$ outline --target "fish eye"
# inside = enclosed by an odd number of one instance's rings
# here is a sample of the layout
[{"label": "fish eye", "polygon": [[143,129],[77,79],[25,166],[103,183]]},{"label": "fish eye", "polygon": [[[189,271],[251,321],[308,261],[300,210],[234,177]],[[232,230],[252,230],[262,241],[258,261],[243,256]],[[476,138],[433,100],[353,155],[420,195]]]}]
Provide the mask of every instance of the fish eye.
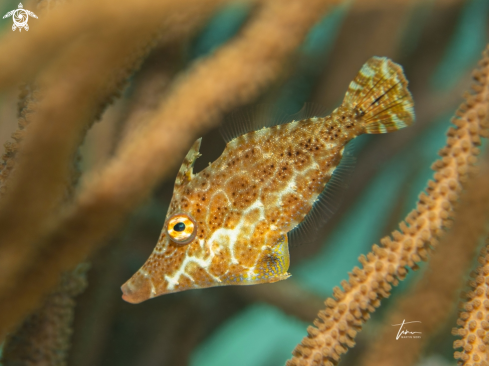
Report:
[{"label": "fish eye", "polygon": [[195,220],[189,215],[185,214],[175,214],[170,217],[167,222],[167,227],[166,231],[172,241],[178,244],[182,245],[190,243],[195,237],[197,233]]}]

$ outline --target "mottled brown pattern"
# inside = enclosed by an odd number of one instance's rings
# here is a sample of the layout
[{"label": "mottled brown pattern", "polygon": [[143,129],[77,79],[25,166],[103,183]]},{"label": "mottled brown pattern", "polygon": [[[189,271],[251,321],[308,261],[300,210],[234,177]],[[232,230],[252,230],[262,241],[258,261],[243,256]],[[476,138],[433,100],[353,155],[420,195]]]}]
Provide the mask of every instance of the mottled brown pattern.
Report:
[{"label": "mottled brown pattern", "polygon": [[325,118],[315,117],[250,132],[231,140],[221,156],[200,173],[193,175],[192,164],[199,155],[200,138],[187,155],[176,179],[174,194],[166,219],[176,214],[188,215],[196,224],[195,239],[183,246],[170,236],[165,225],[155,250],[146,263],[123,287],[124,299],[130,302],[139,302],[158,295],[190,289],[233,284],[254,284],[279,281],[290,276],[287,272],[289,261],[287,233],[304,220],[341,160],[345,145],[359,134],[386,132],[405,126],[413,121],[412,100],[406,88],[407,83],[399,66],[384,58],[373,58],[365,65],[351,84],[342,105]]}]

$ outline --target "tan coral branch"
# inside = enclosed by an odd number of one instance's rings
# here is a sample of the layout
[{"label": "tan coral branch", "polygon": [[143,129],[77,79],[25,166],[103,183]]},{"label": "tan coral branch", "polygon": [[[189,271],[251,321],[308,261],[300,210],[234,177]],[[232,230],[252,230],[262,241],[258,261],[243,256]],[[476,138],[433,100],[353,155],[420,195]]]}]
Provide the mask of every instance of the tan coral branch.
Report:
[{"label": "tan coral branch", "polygon": [[468,283],[472,289],[467,295],[467,300],[464,304],[463,309],[457,321],[459,328],[454,328],[452,334],[462,337],[454,342],[454,349],[461,348],[463,349],[454,353],[454,357],[459,360],[457,365],[472,366],[489,366],[489,263],[489,237],[485,246],[482,250],[478,259],[480,265],[472,275],[473,279]]},{"label": "tan coral branch", "polygon": [[[393,308],[386,316],[381,329],[375,333],[380,334],[366,349],[366,353],[362,354],[363,366],[409,366],[414,365],[423,349],[433,336],[447,321],[453,310],[453,304],[456,300],[467,271],[472,262],[480,243],[480,239],[487,233],[487,226],[489,218],[489,164],[487,160],[481,166],[481,171],[467,184],[467,191],[461,198],[461,204],[457,208],[453,226],[442,239],[439,246],[431,257],[423,277],[395,303]],[[403,319],[421,321],[416,327],[416,331],[422,331],[422,337],[408,342],[397,342],[395,335],[398,329],[391,324],[401,323]]]},{"label": "tan coral branch", "polygon": [[[25,131],[20,153],[14,169],[7,182],[7,193],[2,199],[0,209],[0,289],[11,287],[11,281],[35,252],[35,248],[32,244],[40,236],[64,197],[70,174],[71,164],[84,134],[101,110],[120,89],[121,85],[129,75],[144,54],[144,50],[137,52],[140,41],[148,44],[151,34],[148,29],[143,29],[134,40],[116,40],[121,34],[121,30],[111,29],[101,33],[99,43],[90,38],[80,44],[64,57],[60,58],[55,67],[49,68],[38,78],[41,96],[36,104],[35,112],[31,113],[29,126]],[[93,56],[89,62],[84,58],[91,52],[99,52],[100,58]],[[112,48],[104,54],[106,43],[111,41]],[[114,68],[116,60],[128,58],[126,62],[121,62]],[[29,231],[18,224],[23,223],[29,225]]]},{"label": "tan coral branch", "polygon": [[[195,24],[192,20],[187,18],[186,14],[191,13],[195,19],[200,19],[202,14],[207,14],[206,8],[212,9],[216,3],[224,4],[226,0],[216,0],[203,2],[199,0],[183,0],[179,1],[163,0],[158,1],[144,0],[119,2],[116,7],[112,0],[87,0],[61,4],[43,16],[41,21],[37,24],[34,32],[27,32],[20,41],[16,33],[8,32],[0,40],[0,89],[11,86],[20,81],[29,80],[47,65],[60,52],[67,48],[82,35],[98,36],[101,29],[106,29],[114,24],[125,25],[127,30],[143,26],[143,27],[158,24],[169,30],[162,35],[171,34],[175,28],[187,29],[187,24]],[[126,35],[127,40],[131,39],[131,35]]]},{"label": "tan coral branch", "polygon": [[381,239],[381,246],[374,245],[371,252],[359,258],[363,268],[355,267],[349,275],[349,281],[342,281],[343,290],[338,287],[333,289],[334,298],[328,298],[325,303],[327,307],[318,313],[318,319],[308,329],[308,334],[293,352],[294,357],[287,362],[287,366],[324,365],[335,365],[343,354],[355,344],[354,340],[363,323],[370,318],[370,314],[379,306],[382,299],[390,295],[391,288],[406,276],[408,266],[415,270],[419,261],[426,260],[431,247],[436,246],[445,226],[449,226],[452,209],[467,179],[472,166],[477,160],[476,156],[479,152],[480,136],[489,137],[488,109],[489,105],[489,48],[487,48],[480,63],[480,67],[474,73],[475,82],[472,87],[473,94],[467,95],[466,100],[459,108],[453,121],[456,127],[451,127],[448,132],[447,145],[439,152],[442,157],[432,165],[435,172],[433,181],[429,181],[426,193],[421,193],[417,207],[399,224],[401,231],[394,231],[391,236]]},{"label": "tan coral branch", "polygon": [[5,152],[2,157],[2,161],[0,164],[0,195],[4,195],[6,191],[6,183],[13,169],[20,147],[21,141],[23,140],[30,117],[34,112],[38,100],[40,96],[36,87],[32,85],[22,85],[19,97],[18,108],[19,106],[18,115],[18,126],[17,130],[13,132],[11,137],[13,141],[9,141],[4,144]]},{"label": "tan coral branch", "polygon": [[6,340],[0,361],[3,366],[14,366],[19,365],[40,366],[44,365],[57,366],[65,366],[69,348],[75,307],[75,297],[83,291],[87,285],[86,276],[87,266],[83,264],[73,271],[67,272],[62,275],[56,290],[49,294],[44,301],[42,306],[29,316],[18,330]]}]

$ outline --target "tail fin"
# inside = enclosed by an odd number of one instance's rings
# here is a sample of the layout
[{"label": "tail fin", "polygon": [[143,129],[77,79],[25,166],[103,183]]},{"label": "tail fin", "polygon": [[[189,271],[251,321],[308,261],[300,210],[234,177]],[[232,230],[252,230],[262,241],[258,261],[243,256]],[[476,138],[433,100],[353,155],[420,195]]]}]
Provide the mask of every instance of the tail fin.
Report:
[{"label": "tail fin", "polygon": [[372,57],[363,66],[355,78],[350,84],[342,105],[349,109],[353,109],[356,115],[361,118],[365,125],[366,133],[373,134],[391,132],[405,127],[413,123],[414,117],[413,102],[412,97],[407,88],[408,83],[403,73],[401,66],[384,57]]}]

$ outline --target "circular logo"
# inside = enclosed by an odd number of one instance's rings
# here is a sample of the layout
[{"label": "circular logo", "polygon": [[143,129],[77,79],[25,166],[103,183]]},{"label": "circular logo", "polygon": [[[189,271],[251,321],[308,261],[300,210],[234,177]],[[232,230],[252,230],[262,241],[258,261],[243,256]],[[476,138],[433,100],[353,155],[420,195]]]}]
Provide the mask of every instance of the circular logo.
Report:
[{"label": "circular logo", "polygon": [[26,10],[22,9],[16,9],[13,15],[13,21],[16,26],[20,28],[22,28],[26,26],[28,21],[28,14]]}]

